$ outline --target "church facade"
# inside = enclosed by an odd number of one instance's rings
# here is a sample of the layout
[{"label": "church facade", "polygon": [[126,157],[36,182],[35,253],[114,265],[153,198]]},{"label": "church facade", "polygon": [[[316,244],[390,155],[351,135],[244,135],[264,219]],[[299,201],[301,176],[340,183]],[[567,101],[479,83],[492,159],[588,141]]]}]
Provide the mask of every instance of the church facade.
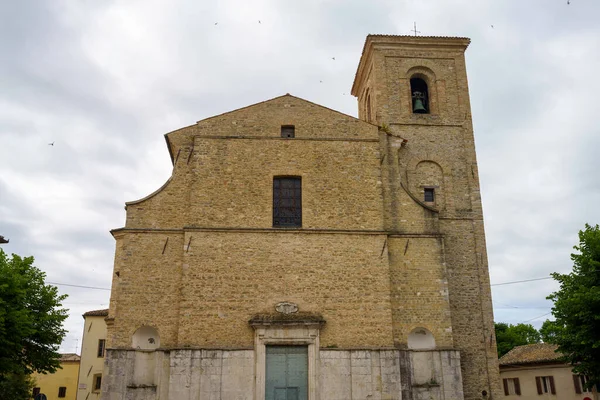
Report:
[{"label": "church facade", "polygon": [[111,231],[117,242],[107,330],[107,351],[102,386],[102,400],[167,399],[177,400],[228,399],[234,400],[475,399],[499,398],[500,388],[482,211],[464,54],[470,39],[463,38],[368,35],[351,92],[358,98],[359,118],[348,116],[289,94],[216,116],[165,135],[173,166],[172,176],[159,190],[140,200],[128,202],[125,227]]}]

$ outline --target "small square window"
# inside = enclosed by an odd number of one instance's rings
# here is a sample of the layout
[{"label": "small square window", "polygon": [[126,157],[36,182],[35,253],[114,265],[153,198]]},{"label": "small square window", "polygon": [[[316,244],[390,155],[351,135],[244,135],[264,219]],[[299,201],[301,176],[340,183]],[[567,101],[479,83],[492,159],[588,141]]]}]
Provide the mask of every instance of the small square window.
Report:
[{"label": "small square window", "polygon": [[435,200],[435,189],[433,188],[424,188],[424,201],[427,202],[434,202]]},{"label": "small square window", "polygon": [[66,397],[66,389],[68,388],[64,387],[59,387],[58,396],[59,398],[63,398]]},{"label": "small square window", "polygon": [[284,138],[294,138],[295,136],[295,126],[293,125],[282,125],[281,128],[281,137]]}]

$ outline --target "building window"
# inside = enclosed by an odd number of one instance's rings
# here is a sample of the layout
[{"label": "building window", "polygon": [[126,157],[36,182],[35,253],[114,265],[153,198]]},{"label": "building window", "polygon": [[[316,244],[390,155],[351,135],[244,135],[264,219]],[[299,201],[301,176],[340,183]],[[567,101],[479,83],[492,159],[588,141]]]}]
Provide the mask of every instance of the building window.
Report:
[{"label": "building window", "polygon": [[37,396],[40,392],[41,391],[40,387],[35,387],[34,389],[33,387],[33,392],[32,397],[33,397]]},{"label": "building window", "polygon": [[589,393],[593,392],[591,388],[586,387],[587,382],[588,383],[589,379],[587,376],[583,375],[573,375],[573,378],[575,390],[577,394],[580,394],[584,392]]},{"label": "building window", "polygon": [[66,397],[66,389],[68,388],[64,387],[59,387],[58,396],[59,398],[63,398]]},{"label": "building window", "polygon": [[295,126],[293,125],[282,125],[281,128],[281,137],[284,138],[294,138],[295,136]]},{"label": "building window", "polygon": [[429,96],[427,83],[423,79],[416,77],[410,79],[411,92],[412,102],[412,109],[413,113],[425,114],[429,114]]},{"label": "building window", "polygon": [[372,117],[371,104],[370,94],[367,94],[366,109],[367,118],[367,122],[371,122],[372,121]]},{"label": "building window", "polygon": [[98,344],[97,353],[97,357],[99,357],[100,358],[105,356],[105,339],[99,339]]},{"label": "building window", "polygon": [[435,189],[433,188],[424,188],[424,201],[427,202],[434,202],[435,200]]},{"label": "building window", "polygon": [[506,396],[513,395],[521,395],[521,392],[519,378],[504,378],[503,381],[504,392]]},{"label": "building window", "polygon": [[274,177],[273,182],[273,227],[302,227],[302,208],[301,177]]},{"label": "building window", "polygon": [[93,377],[93,391],[96,392],[100,391],[101,389],[102,378],[102,374],[95,374]]},{"label": "building window", "polygon": [[556,391],[553,376],[539,376],[535,378],[536,380],[537,391],[539,395],[546,393],[556,394]]}]

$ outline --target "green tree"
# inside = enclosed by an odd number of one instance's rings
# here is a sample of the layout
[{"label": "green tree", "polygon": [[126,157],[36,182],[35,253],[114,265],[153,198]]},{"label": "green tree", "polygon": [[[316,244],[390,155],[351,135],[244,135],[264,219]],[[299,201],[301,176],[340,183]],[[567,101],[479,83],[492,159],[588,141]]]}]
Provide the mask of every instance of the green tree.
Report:
[{"label": "green tree", "polygon": [[544,343],[553,343],[554,338],[557,336],[562,328],[556,321],[546,320],[540,329],[541,338]]},{"label": "green tree", "polygon": [[33,265],[33,257],[22,258],[14,254],[10,258],[0,248],[0,375],[1,385],[23,374],[28,375],[33,372],[51,373],[60,367],[60,355],[56,352],[66,332],[62,325],[67,316],[67,310],[62,308],[62,301],[68,296],[59,294],[57,287],[45,284],[45,274]]},{"label": "green tree", "polygon": [[503,323],[495,323],[495,329],[497,345],[498,357],[500,357],[507,353],[513,348],[517,346],[535,343],[539,343],[541,339],[540,333],[532,326],[533,325],[520,323],[515,325]]},{"label": "green tree", "polygon": [[592,227],[586,223],[585,229],[579,232],[579,245],[573,248],[579,252],[570,255],[574,264],[572,272],[568,274],[552,273],[553,278],[559,282],[560,289],[546,297],[554,302],[552,313],[556,320],[554,326],[558,328],[548,337],[549,341],[558,345],[558,351],[564,355],[563,360],[572,364],[574,372],[589,376],[589,385],[600,384],[600,230],[598,225]]},{"label": "green tree", "polygon": [[2,375],[2,379],[0,379],[0,399],[23,400],[30,400],[35,383],[31,376],[21,372],[22,373],[9,373]]}]

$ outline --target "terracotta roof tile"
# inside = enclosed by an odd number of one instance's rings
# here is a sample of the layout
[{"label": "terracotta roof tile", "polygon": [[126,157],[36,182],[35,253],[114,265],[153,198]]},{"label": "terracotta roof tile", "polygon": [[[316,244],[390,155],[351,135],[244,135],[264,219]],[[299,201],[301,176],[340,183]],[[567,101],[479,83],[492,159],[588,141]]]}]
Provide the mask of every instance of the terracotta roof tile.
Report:
[{"label": "terracotta roof tile", "polygon": [[89,311],[83,314],[84,318],[86,316],[108,316],[109,309],[102,309],[100,310],[95,310]]},{"label": "terracotta roof tile", "polygon": [[74,353],[63,353],[65,354],[61,354],[60,362],[69,361],[80,361],[80,356]]},{"label": "terracotta roof tile", "polygon": [[519,346],[514,348],[499,359],[500,365],[505,365],[524,364],[545,362],[558,361],[562,354],[556,352],[557,346],[552,344],[544,343],[537,343],[539,344],[534,344]]}]

